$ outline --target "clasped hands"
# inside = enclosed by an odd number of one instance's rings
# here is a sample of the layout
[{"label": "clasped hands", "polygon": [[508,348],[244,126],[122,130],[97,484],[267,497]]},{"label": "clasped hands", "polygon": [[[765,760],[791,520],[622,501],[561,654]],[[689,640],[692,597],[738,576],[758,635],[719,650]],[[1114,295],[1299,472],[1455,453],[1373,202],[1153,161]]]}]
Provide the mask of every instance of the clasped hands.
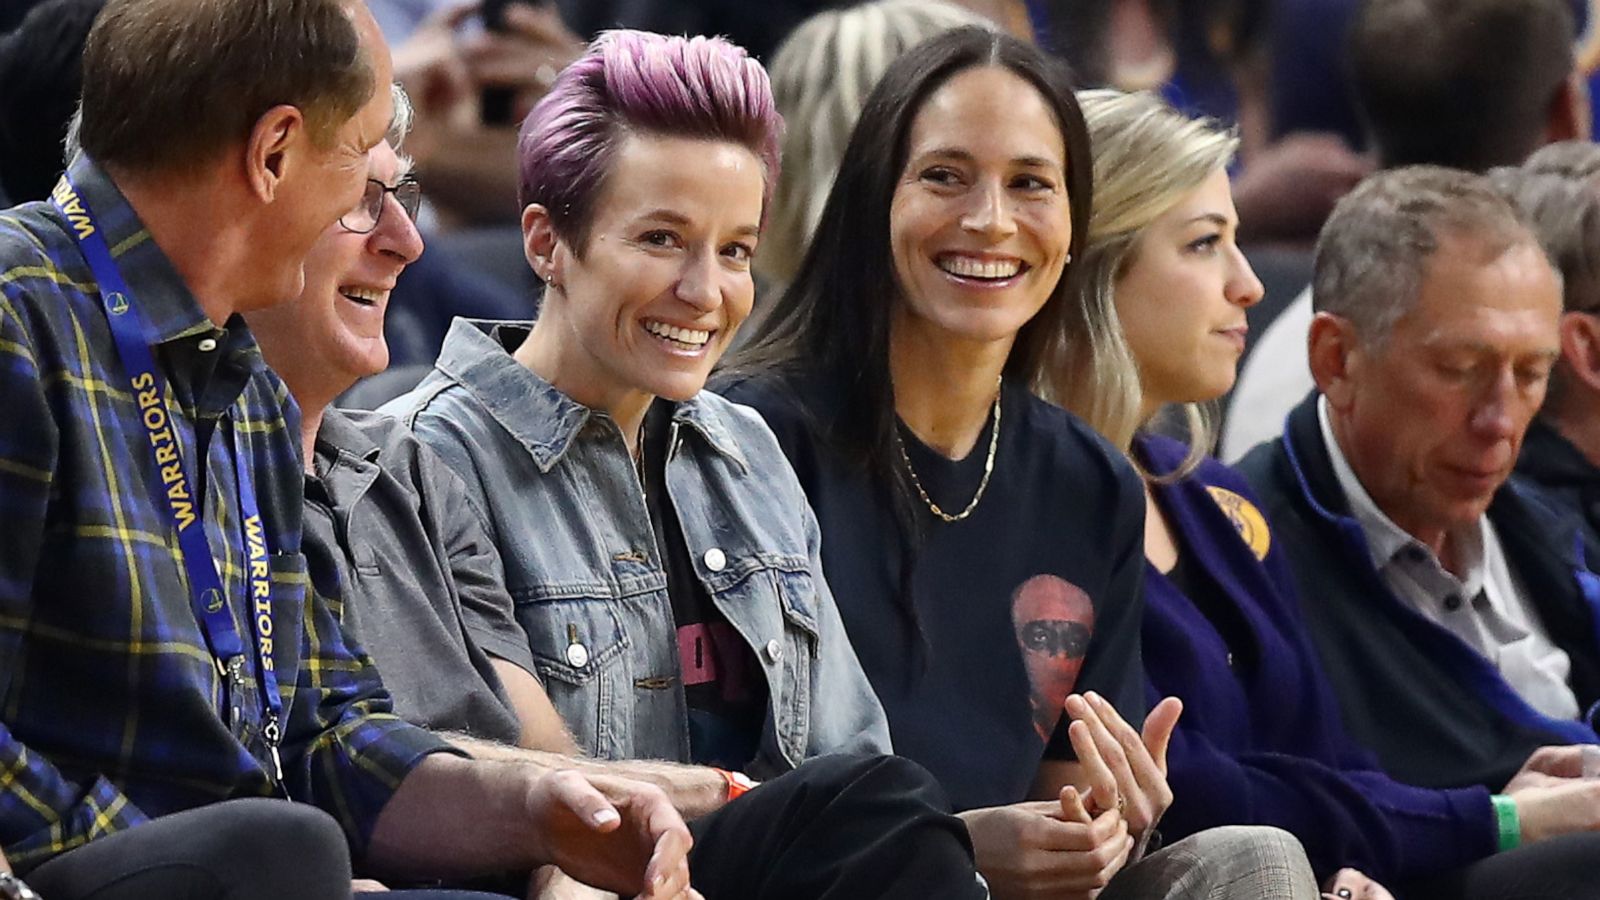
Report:
[{"label": "clasped hands", "polygon": [[1056,798],[973,810],[963,814],[974,843],[978,866],[997,900],[1020,898],[1093,898],[1129,861],[1138,859],[1146,840],[1173,799],[1166,781],[1167,749],[1182,707],[1176,697],[1164,700],[1148,715],[1142,734],[1127,723],[1105,699],[1092,693],[1069,697],[1064,708],[1072,720],[1067,733],[1079,760]]},{"label": "clasped hands", "polygon": [[[539,825],[544,844],[544,857],[576,881],[647,900],[702,900],[690,886],[687,855],[693,843],[689,831],[663,791],[654,786],[625,779],[565,770],[543,774],[528,795],[528,810]],[[584,896],[588,891],[572,894],[553,893],[548,896]]]}]

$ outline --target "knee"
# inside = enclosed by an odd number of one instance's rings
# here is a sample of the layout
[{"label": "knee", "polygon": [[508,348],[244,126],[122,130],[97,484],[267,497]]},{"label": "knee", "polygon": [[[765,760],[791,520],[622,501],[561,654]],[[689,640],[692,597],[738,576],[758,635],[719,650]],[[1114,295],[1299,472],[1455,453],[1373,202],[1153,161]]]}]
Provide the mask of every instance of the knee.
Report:
[{"label": "knee", "polygon": [[802,789],[795,794],[814,821],[824,819],[860,833],[920,834],[929,840],[935,832],[949,832],[966,840],[965,826],[950,813],[951,805],[943,788],[928,771],[913,761],[893,756],[829,756],[810,761],[798,771],[805,773]]},{"label": "knee", "polygon": [[1293,862],[1305,858],[1303,847],[1295,836],[1280,828],[1269,826],[1232,825],[1212,828],[1194,835],[1191,839],[1211,853],[1220,854],[1232,853],[1277,862]]},{"label": "knee", "polygon": [[201,856],[222,862],[228,872],[223,881],[245,883],[278,879],[292,872],[295,882],[317,884],[347,884],[350,877],[349,847],[344,832],[330,815],[308,804],[260,798],[250,798],[223,802],[204,833],[196,837]]},{"label": "knee", "polygon": [[937,798],[937,805],[948,806],[942,787],[928,771],[918,764],[904,757],[880,755],[841,755],[814,758],[806,763],[805,768],[812,771],[813,784],[834,792],[885,793],[897,796],[917,796]]},{"label": "knee", "polygon": [[1232,896],[1241,889],[1244,896],[1317,897],[1314,875],[1302,845],[1293,835],[1281,829],[1267,826],[1222,826],[1200,832],[1173,845],[1172,850],[1180,851],[1194,869],[1193,879],[1213,889],[1224,889],[1222,896]]}]

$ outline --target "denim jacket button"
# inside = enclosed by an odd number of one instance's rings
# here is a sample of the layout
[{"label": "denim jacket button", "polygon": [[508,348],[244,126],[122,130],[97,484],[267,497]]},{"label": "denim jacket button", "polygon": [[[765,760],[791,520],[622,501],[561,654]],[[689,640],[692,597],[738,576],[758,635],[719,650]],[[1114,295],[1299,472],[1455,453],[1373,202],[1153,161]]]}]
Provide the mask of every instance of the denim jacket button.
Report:
[{"label": "denim jacket button", "polygon": [[575,668],[583,668],[589,660],[589,653],[586,647],[580,643],[572,643],[567,646],[565,657],[568,663]]},{"label": "denim jacket button", "polygon": [[777,639],[771,639],[766,644],[764,649],[768,662],[774,664],[780,662],[783,656],[783,651],[782,646]]},{"label": "denim jacket button", "polygon": [[710,548],[704,555],[703,559],[704,563],[709,570],[713,572],[721,572],[726,566],[727,560],[724,551],[719,548]]}]

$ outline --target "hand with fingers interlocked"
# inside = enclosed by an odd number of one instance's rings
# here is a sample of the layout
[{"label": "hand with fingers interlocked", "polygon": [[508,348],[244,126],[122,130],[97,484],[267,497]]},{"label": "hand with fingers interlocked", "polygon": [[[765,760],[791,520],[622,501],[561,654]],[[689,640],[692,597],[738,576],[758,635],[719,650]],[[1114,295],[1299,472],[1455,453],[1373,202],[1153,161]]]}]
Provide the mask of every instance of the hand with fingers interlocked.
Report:
[{"label": "hand with fingers interlocked", "polygon": [[977,866],[997,900],[1091,900],[1126,863],[1135,843],[1119,813],[1114,808],[1091,816],[1076,788],[1066,786],[1056,801],[1032,801],[972,810],[961,814],[972,838]]}]

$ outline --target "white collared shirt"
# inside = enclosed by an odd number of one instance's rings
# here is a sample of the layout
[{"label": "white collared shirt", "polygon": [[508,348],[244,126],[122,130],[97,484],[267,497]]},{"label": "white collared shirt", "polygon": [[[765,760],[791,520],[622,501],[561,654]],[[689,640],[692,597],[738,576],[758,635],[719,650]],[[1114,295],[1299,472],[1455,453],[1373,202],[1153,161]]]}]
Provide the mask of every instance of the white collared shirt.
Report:
[{"label": "white collared shirt", "polygon": [[1394,593],[1428,619],[1450,631],[1488,659],[1523,700],[1547,717],[1572,720],[1579,714],[1579,705],[1568,681],[1571,660],[1550,638],[1504,554],[1502,545],[1487,515],[1480,516],[1477,525],[1449,535],[1464,573],[1459,577],[1446,569],[1429,547],[1399,527],[1375,504],[1351,468],[1331,429],[1326,397],[1318,397],[1318,417],[1337,480],[1365,536],[1369,550],[1382,578]]}]

